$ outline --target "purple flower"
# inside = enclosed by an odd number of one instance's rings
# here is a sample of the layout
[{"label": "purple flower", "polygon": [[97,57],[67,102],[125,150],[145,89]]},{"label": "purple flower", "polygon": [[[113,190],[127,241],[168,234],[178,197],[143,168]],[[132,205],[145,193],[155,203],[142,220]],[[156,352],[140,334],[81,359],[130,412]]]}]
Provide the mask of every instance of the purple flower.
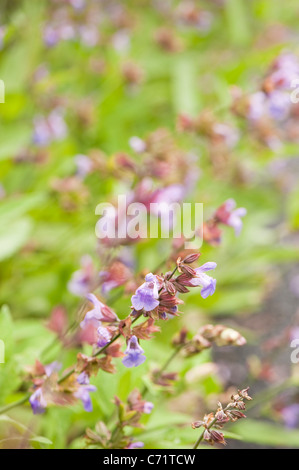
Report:
[{"label": "purple flower", "polygon": [[84,371],[77,377],[77,382],[81,385],[88,385],[89,383],[89,378],[88,374]]},{"label": "purple flower", "polygon": [[82,268],[74,272],[68,284],[68,290],[73,294],[77,296],[83,296],[89,293],[91,289],[93,283],[94,277],[94,272],[93,261],[89,255],[84,255],[81,259],[80,263]]},{"label": "purple flower", "polygon": [[133,449],[142,448],[144,447],[144,443],[141,441],[136,441],[138,442],[134,442],[130,444],[129,445],[127,448],[128,449]]},{"label": "purple flower", "polygon": [[259,92],[253,93],[249,98],[249,105],[248,118],[253,121],[260,120],[265,113],[266,107],[266,95],[264,92],[260,91]]},{"label": "purple flower", "polygon": [[268,107],[269,113],[272,118],[277,121],[281,121],[285,119],[289,112],[291,104],[290,98],[288,92],[277,91],[273,91],[268,97]]},{"label": "purple flower", "polygon": [[213,129],[214,133],[223,139],[228,148],[232,148],[238,143],[239,139],[239,134],[237,130],[237,129],[231,127],[226,124],[220,123],[216,123],[213,127]]},{"label": "purple flower", "polygon": [[271,81],[274,85],[276,89],[289,89],[291,85],[292,80],[297,78],[299,75],[299,64],[297,58],[294,54],[285,53],[282,54],[275,60],[272,74],[270,75]]},{"label": "purple flower", "polygon": [[242,227],[243,223],[242,222],[241,217],[245,216],[247,212],[245,208],[236,208],[236,203],[234,199],[228,199],[218,210],[215,215],[217,216],[221,222],[229,226],[233,227],[237,236],[240,234]]},{"label": "purple flower", "polygon": [[60,40],[60,36],[58,30],[50,26],[46,26],[46,27],[43,34],[43,38],[45,43],[47,47],[52,47],[56,45],[59,41]]},{"label": "purple flower", "polygon": [[97,346],[101,348],[105,346],[110,342],[111,338],[111,334],[108,330],[107,328],[100,326],[97,330],[98,337],[97,342]]},{"label": "purple flower", "polygon": [[135,295],[133,295],[131,299],[133,308],[138,311],[143,309],[146,311],[150,311],[154,309],[159,305],[159,301],[157,300],[159,296],[158,287],[158,281],[156,276],[151,273],[145,276],[145,280],[146,282],[141,285],[136,291]]},{"label": "purple flower", "polygon": [[211,295],[213,295],[215,291],[216,287],[216,279],[213,278],[204,273],[207,271],[212,270],[216,268],[217,264],[213,262],[208,262],[201,266],[202,267],[195,268],[196,273],[196,277],[190,280],[190,284],[193,286],[200,286],[202,287],[201,291],[201,295],[204,299]]},{"label": "purple flower", "polygon": [[143,409],[143,413],[148,414],[150,414],[152,411],[154,407],[154,404],[151,402],[145,402],[144,405]]},{"label": "purple flower", "polygon": [[130,147],[137,153],[143,153],[146,149],[146,144],[143,140],[136,136],[134,136],[130,138],[129,143]]},{"label": "purple flower", "polygon": [[65,138],[67,134],[67,127],[65,122],[61,110],[55,109],[46,117],[41,116],[37,116],[34,120],[34,130],[33,141],[36,145],[40,146],[44,146],[48,145],[53,141],[61,140]]},{"label": "purple flower", "polygon": [[295,428],[298,426],[299,422],[299,403],[295,403],[285,407],[281,410],[281,412],[286,428]]},{"label": "purple flower", "polygon": [[54,372],[58,372],[61,369],[62,365],[62,364],[57,361],[55,361],[45,366],[44,367],[47,377],[50,377]]},{"label": "purple flower", "polygon": [[77,169],[77,174],[80,178],[84,179],[92,170],[93,164],[91,159],[87,156],[83,154],[77,154],[74,158]]},{"label": "purple flower", "polygon": [[98,389],[94,386],[89,384],[89,379],[88,375],[84,372],[78,376],[77,381],[80,385],[79,389],[74,393],[74,396],[82,401],[85,411],[90,412],[92,411],[92,404],[90,396],[90,392],[94,392]]},{"label": "purple flower", "polygon": [[34,414],[40,414],[44,413],[47,406],[47,403],[44,397],[42,392],[42,388],[40,387],[30,396],[29,400],[32,410]]},{"label": "purple flower", "polygon": [[110,310],[106,305],[99,301],[95,295],[90,293],[91,294],[86,295],[86,298],[93,303],[94,307],[93,309],[86,313],[84,320],[80,324],[81,328],[83,329],[89,325],[87,324],[92,324],[98,328],[101,326],[101,321],[115,321],[119,320],[115,313]]},{"label": "purple flower", "polygon": [[125,352],[126,357],[122,360],[122,362],[125,366],[126,367],[130,368],[132,367],[136,367],[142,364],[146,359],[144,355],[144,351],[139,344],[136,336],[132,336],[128,342],[127,348]]}]

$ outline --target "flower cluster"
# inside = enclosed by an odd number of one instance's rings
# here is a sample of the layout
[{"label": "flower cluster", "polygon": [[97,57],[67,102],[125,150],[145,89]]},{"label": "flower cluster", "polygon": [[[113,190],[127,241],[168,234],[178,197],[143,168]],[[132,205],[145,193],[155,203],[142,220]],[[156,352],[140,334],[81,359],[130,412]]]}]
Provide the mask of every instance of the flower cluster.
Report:
[{"label": "flower cluster", "polygon": [[217,209],[212,217],[208,221],[204,222],[203,227],[203,231],[202,236],[205,241],[212,245],[218,245],[221,241],[222,232],[220,226],[225,225],[232,227],[235,231],[235,235],[239,236],[242,229],[243,224],[242,219],[247,213],[246,209],[242,207],[236,209],[236,203],[234,199],[228,199]]},{"label": "flower cluster", "polygon": [[194,448],[197,448],[202,439],[212,445],[217,444],[226,444],[223,433],[218,430],[222,428],[224,424],[230,421],[233,422],[239,419],[247,417],[239,410],[244,411],[246,407],[244,401],[245,400],[253,400],[248,394],[249,387],[242,390],[238,390],[237,394],[231,396],[231,401],[224,409],[220,401],[218,404],[218,408],[216,413],[210,413],[204,416],[203,420],[199,420],[191,424],[194,430],[203,426],[204,430],[197,442]]},{"label": "flower cluster", "polygon": [[45,412],[46,408],[50,405],[59,405],[63,406],[73,404],[77,399],[81,400],[85,411],[90,412],[92,411],[92,405],[90,396],[90,392],[96,392],[96,387],[90,384],[88,375],[85,371],[78,375],[75,374],[70,377],[70,379],[63,384],[59,382],[57,373],[61,368],[61,364],[55,362],[48,365],[44,366],[37,360],[34,367],[29,369],[29,377],[33,382],[34,386],[34,390],[29,400],[32,410],[34,414],[41,414]]},{"label": "flower cluster", "polygon": [[218,324],[216,325],[208,324],[201,327],[195,335],[190,340],[188,337],[188,331],[184,328],[173,338],[173,345],[181,348],[184,355],[188,357],[199,353],[205,349],[211,348],[213,344],[220,347],[227,346],[242,346],[246,344],[246,339],[237,331],[224,325]]},{"label": "flower cluster", "polygon": [[298,132],[295,131],[298,124],[298,117],[295,104],[296,98],[292,102],[291,94],[297,92],[293,89],[297,82],[299,74],[299,62],[297,57],[293,54],[285,52],[278,56],[270,66],[261,84],[260,90],[250,95],[244,95],[237,87],[233,91],[233,101],[232,110],[236,115],[246,119],[252,134],[274,151],[281,149],[283,139],[287,141],[298,141]]}]

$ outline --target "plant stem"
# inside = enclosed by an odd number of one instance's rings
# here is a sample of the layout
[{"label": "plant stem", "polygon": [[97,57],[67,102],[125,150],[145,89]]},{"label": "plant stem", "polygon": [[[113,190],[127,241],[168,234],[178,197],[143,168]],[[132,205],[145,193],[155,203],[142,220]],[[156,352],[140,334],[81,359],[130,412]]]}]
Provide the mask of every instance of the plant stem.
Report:
[{"label": "plant stem", "polygon": [[30,393],[19,400],[3,407],[0,410],[0,414],[6,413],[8,411],[27,402],[27,401],[30,397]]},{"label": "plant stem", "polygon": [[208,427],[204,429],[196,442],[193,447],[193,449],[197,449],[200,443],[203,439],[204,435],[206,429],[210,430],[212,426],[217,422],[217,418],[214,418],[214,419]]},{"label": "plant stem", "polygon": [[[163,373],[167,368],[172,361],[177,355],[179,353],[183,346],[182,345],[178,347],[177,347],[166,361],[155,377],[155,379],[159,379]],[[148,391],[148,386],[145,384],[141,392],[141,395],[144,397],[149,390]]]}]

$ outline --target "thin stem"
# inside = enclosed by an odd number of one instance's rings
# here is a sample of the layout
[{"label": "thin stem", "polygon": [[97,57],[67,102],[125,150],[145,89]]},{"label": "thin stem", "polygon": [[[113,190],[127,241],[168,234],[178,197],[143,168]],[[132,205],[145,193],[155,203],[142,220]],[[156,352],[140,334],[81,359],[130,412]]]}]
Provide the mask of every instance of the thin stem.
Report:
[{"label": "thin stem", "polygon": [[217,422],[217,418],[214,418],[214,419],[208,427],[204,429],[196,442],[193,447],[193,449],[197,449],[199,445],[203,439],[205,431],[207,428],[208,430]]},{"label": "thin stem", "polygon": [[8,411],[27,402],[27,401],[30,397],[30,393],[19,400],[1,408],[0,410],[0,414],[6,413]]},{"label": "thin stem", "polygon": [[[178,347],[177,347],[166,361],[155,377],[156,380],[160,378],[163,373],[167,368],[180,351],[182,349],[183,345],[182,345]],[[144,397],[149,390],[148,391],[148,386],[145,384],[141,392],[141,395]]]},{"label": "thin stem", "polygon": [[[198,447],[198,446],[203,439],[204,437],[205,430],[209,430],[216,424],[217,420],[217,418],[215,417],[210,424],[206,427],[205,428],[202,432],[195,444],[193,448],[193,449],[197,449]],[[229,410],[230,408],[231,410],[231,404],[228,404],[223,410],[224,412]]]}]

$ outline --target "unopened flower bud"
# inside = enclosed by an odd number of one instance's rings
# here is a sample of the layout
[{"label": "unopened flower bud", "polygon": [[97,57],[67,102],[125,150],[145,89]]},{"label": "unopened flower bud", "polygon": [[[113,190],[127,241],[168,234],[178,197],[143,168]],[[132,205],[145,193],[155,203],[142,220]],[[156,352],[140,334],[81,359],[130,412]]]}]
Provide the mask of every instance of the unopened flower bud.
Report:
[{"label": "unopened flower bud", "polygon": [[184,264],[191,264],[197,260],[200,257],[200,253],[195,253],[191,254],[187,256],[186,257],[183,261]]}]

